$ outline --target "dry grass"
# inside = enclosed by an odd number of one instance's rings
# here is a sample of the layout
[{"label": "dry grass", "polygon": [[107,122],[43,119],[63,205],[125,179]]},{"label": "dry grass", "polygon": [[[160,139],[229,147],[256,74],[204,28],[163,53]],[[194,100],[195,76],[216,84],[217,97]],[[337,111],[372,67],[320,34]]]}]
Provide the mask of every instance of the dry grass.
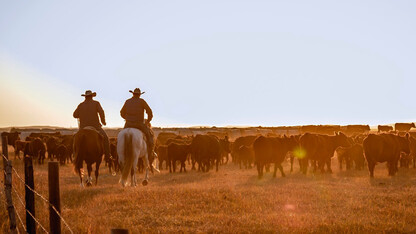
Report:
[{"label": "dry grass", "polygon": [[[98,185],[90,188],[80,188],[78,178],[72,173],[72,167],[68,165],[60,168],[61,198],[62,214],[76,233],[109,233],[110,228],[123,227],[137,232],[302,232],[364,233],[371,232],[416,232],[416,169],[400,170],[397,176],[389,178],[384,164],[376,166],[375,179],[369,179],[367,171],[340,172],[335,169],[333,174],[303,175],[296,172],[289,174],[289,164],[285,163],[284,167],[288,177],[273,179],[270,172],[261,180],[257,180],[256,169],[242,170],[231,164],[221,167],[219,172],[200,173],[194,172],[170,174],[165,171],[159,174],[152,175],[148,186],[142,186],[122,188],[118,183],[119,176],[114,177],[109,174],[107,168],[102,167]],[[47,197],[47,165],[35,166],[35,188]],[[36,204],[36,215],[44,226],[48,227],[48,207],[38,198]],[[1,231],[6,232],[8,228],[7,212],[4,207],[0,209]],[[15,168],[23,175],[22,161],[14,161]],[[23,186],[14,178],[14,182],[20,194],[24,195]],[[14,197],[15,204],[19,214],[24,215],[22,207]],[[4,194],[2,190],[0,200],[4,202]],[[334,157],[333,166],[338,167]],[[139,182],[144,177],[141,173]]]}]

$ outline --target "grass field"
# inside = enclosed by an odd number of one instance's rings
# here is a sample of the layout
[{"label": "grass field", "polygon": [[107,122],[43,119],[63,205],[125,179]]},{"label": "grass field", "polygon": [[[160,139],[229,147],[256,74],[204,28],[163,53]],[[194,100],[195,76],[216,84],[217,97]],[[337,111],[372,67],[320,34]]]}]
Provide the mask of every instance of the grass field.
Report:
[{"label": "grass field", "polygon": [[[351,232],[355,233],[394,232],[416,232],[416,169],[399,169],[399,173],[394,177],[388,177],[385,164],[376,165],[375,179],[370,179],[367,171],[338,171],[337,160],[333,158],[334,174],[301,175],[295,166],[295,173],[289,173],[289,162],[284,162],[284,168],[288,175],[283,179],[278,171],[278,178],[272,178],[271,173],[267,173],[263,179],[259,180],[255,169],[241,170],[233,164],[221,166],[219,172],[211,171],[207,173],[194,172],[170,174],[165,170],[158,174],[151,175],[149,185],[123,188],[118,184],[119,174],[115,177],[110,175],[107,168],[102,165],[98,186],[87,188],[80,188],[78,177],[73,173],[72,166],[68,165],[60,167],[61,204],[63,216],[75,233],[109,233],[111,228],[129,228],[133,233],[140,232],[304,232],[318,233],[329,232],[336,233]],[[46,197],[48,196],[47,183],[47,164],[35,166],[35,188]],[[36,216],[49,231],[48,206],[36,197]],[[2,189],[0,198],[2,206],[0,210],[0,224],[2,232],[7,232],[8,226],[7,211],[4,204],[4,190]],[[14,185],[24,199],[24,188],[13,176]],[[24,210],[14,195],[14,202],[18,213],[24,218]],[[23,177],[22,160],[14,160],[13,164]],[[139,174],[139,185],[144,175]],[[63,223],[62,230],[68,232]]]}]

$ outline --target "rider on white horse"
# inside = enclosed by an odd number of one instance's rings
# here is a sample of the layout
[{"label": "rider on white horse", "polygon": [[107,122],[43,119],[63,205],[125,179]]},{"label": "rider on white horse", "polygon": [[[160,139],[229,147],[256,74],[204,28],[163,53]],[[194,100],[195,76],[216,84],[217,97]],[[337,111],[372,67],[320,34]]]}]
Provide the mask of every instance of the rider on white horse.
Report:
[{"label": "rider on white horse", "polygon": [[[154,158],[154,136],[153,132],[150,127],[150,121],[152,120],[153,116],[152,110],[144,99],[140,98],[143,93],[138,87],[133,91],[128,91],[133,94],[132,98],[128,99],[124,104],[120,112],[122,118],[126,120],[124,128],[134,128],[138,129],[143,132],[146,137],[147,149],[149,158]],[[144,119],[144,114],[145,110],[148,117],[146,123]]]}]

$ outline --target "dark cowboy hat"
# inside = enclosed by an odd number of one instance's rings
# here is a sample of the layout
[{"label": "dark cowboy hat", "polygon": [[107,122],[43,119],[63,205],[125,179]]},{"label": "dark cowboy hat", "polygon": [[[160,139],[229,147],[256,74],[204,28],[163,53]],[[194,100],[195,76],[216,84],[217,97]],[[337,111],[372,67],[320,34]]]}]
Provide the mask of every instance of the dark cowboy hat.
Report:
[{"label": "dark cowboy hat", "polygon": [[134,94],[136,94],[140,95],[145,93],[146,92],[141,92],[140,88],[135,88],[134,91],[130,90],[128,91]]},{"label": "dark cowboy hat", "polygon": [[81,94],[81,96],[91,96],[95,97],[96,96],[96,92],[92,92],[91,90],[87,90],[86,89],[85,94]]}]

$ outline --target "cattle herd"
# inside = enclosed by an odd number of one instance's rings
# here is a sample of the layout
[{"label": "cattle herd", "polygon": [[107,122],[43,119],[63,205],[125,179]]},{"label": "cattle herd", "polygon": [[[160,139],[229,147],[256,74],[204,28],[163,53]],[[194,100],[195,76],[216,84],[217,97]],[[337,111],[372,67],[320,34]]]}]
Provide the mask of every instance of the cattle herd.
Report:
[{"label": "cattle herd", "polygon": [[[370,177],[374,177],[374,169],[376,164],[386,162],[389,176],[394,176],[399,167],[409,167],[412,162],[414,168],[416,164],[416,139],[413,132],[409,132],[411,128],[415,127],[414,123],[396,123],[395,127],[379,125],[378,131],[370,134],[368,125],[350,125],[343,129],[331,126],[323,126],[319,129],[315,126],[302,126],[300,134],[285,134],[249,135],[241,136],[231,140],[227,134],[219,134],[211,133],[192,135],[181,135],[173,132],[163,131],[157,135],[155,151],[158,156],[160,168],[175,174],[179,167],[179,172],[187,172],[186,167],[203,172],[207,172],[211,169],[219,170],[220,165],[226,164],[231,161],[242,169],[256,168],[259,178],[263,177],[264,170],[268,171],[274,165],[273,175],[275,178],[278,168],[282,176],[286,176],[282,164],[286,159],[290,160],[292,173],[293,165],[297,159],[301,173],[306,174],[310,166],[313,172],[332,173],[331,160],[337,154],[340,171],[344,168],[348,170],[352,169],[361,170],[367,165]],[[18,131],[3,132],[1,136],[8,135],[8,142],[14,149],[16,158],[20,159],[21,153],[26,157],[31,157],[40,164],[44,163],[45,159],[58,161],[63,164],[72,162],[73,154],[73,135],[63,135],[59,132],[43,133],[32,133],[22,140]],[[111,173],[115,174],[120,171],[118,163],[117,147],[117,138],[110,138],[110,145],[111,157],[103,158]],[[143,171],[143,162],[139,159],[138,168],[139,172]]]}]

